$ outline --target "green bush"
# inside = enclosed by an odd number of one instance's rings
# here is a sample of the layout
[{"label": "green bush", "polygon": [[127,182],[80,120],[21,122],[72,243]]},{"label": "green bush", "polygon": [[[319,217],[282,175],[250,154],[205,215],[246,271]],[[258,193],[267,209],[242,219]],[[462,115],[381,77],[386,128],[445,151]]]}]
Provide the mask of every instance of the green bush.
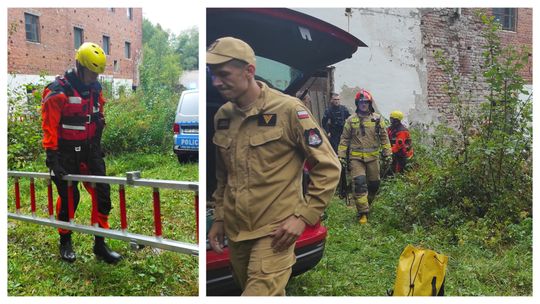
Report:
[{"label": "green bush", "polygon": [[[470,242],[484,246],[497,246],[522,242],[531,237],[532,195],[532,99],[520,100],[518,96],[525,93],[523,80],[519,72],[527,58],[527,50],[516,50],[512,47],[502,48],[497,33],[499,28],[492,18],[481,16],[485,26],[484,64],[477,68],[489,86],[489,93],[481,104],[470,104],[471,97],[462,89],[464,81],[453,61],[445,58],[441,51],[437,56],[438,62],[447,75],[448,83],[446,90],[451,102],[457,125],[454,129],[439,124],[432,133],[412,128],[411,132],[415,149],[415,155],[409,170],[405,175],[394,177],[390,183],[385,183],[382,190],[386,195],[382,198],[394,206],[395,210],[386,220],[391,225],[400,229],[410,229],[419,224],[424,227],[437,226],[451,231],[451,240],[457,242]],[[476,231],[475,235],[468,235],[468,231]]]},{"label": "green bush", "polygon": [[[513,182],[494,193],[486,193],[484,170],[481,152],[485,149],[469,147],[469,162],[465,163],[452,150],[452,146],[434,148],[434,143],[424,143],[416,139],[439,136],[423,134],[419,135],[419,130],[411,129],[412,137],[415,141],[415,156],[408,171],[383,182],[379,199],[382,205],[392,206],[383,219],[389,226],[406,231],[412,230],[415,226],[430,227],[438,227],[449,230],[451,236],[449,241],[455,243],[466,242],[489,247],[526,241],[531,242],[532,226],[528,223],[532,221],[532,180],[530,164],[523,163],[512,170],[507,170],[502,178],[509,179],[514,178]],[[470,231],[476,231],[471,236]]]},{"label": "green bush", "polygon": [[172,126],[174,119],[178,96],[174,95],[166,99],[162,99],[154,103],[152,108],[149,110],[143,101],[142,91],[128,96],[121,96],[116,100],[109,101],[106,105],[105,111],[106,125],[102,140],[102,145],[105,152],[115,154],[138,152],[149,152],[154,151],[165,152],[171,150],[172,144]]},{"label": "green bush", "polygon": [[490,18],[482,17],[486,25],[485,62],[480,71],[489,85],[490,93],[481,104],[474,107],[469,103],[470,97],[461,95],[462,80],[452,61],[438,54],[438,61],[448,75],[449,83],[446,89],[451,101],[458,124],[455,129],[440,125],[435,127],[435,132],[430,133],[423,130],[412,128],[411,133],[414,141],[415,155],[406,174],[392,178],[391,182],[384,183],[382,190],[386,195],[380,198],[394,208],[384,220],[393,227],[404,230],[411,230],[417,226],[442,228],[449,232],[447,241],[459,245],[469,244],[494,249],[502,246],[532,244],[532,151],[532,123],[531,100],[519,100],[518,95],[523,92],[523,81],[519,72],[525,57],[515,50],[501,48],[497,35],[493,34],[498,28]]},{"label": "green bush", "polygon": [[8,91],[8,104],[9,108],[8,117],[8,168],[14,170],[22,168],[28,163],[36,160],[43,150],[41,141],[42,135],[40,110],[41,104],[41,95],[44,85],[44,79],[42,79],[39,84],[35,85],[31,84],[24,85],[24,92],[15,89]]}]

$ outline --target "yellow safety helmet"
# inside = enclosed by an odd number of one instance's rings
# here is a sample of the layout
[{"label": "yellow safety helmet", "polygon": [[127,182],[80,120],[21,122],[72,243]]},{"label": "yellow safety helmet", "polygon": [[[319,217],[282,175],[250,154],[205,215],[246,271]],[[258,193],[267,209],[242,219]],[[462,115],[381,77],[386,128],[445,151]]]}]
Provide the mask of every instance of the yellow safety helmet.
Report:
[{"label": "yellow safety helmet", "polygon": [[94,72],[98,74],[102,74],[105,70],[106,62],[106,56],[102,48],[98,45],[94,43],[88,42],[84,42],[79,48],[76,53],[75,59],[83,66]]},{"label": "yellow safety helmet", "polygon": [[393,118],[401,121],[402,119],[403,121],[404,115],[401,111],[396,110],[396,111],[391,112],[390,117],[391,118]]}]

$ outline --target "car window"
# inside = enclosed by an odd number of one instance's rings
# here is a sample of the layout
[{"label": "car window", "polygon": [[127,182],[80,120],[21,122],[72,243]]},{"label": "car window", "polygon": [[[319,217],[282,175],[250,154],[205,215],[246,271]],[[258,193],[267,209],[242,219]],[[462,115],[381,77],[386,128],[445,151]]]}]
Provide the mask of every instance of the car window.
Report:
[{"label": "car window", "polygon": [[198,94],[185,94],[183,97],[182,101],[179,108],[178,113],[182,113],[184,115],[198,115]]},{"label": "car window", "polygon": [[283,91],[293,82],[303,76],[302,72],[290,66],[284,64],[264,57],[256,56],[257,67],[256,72],[258,78],[268,83],[273,87],[282,91]]}]

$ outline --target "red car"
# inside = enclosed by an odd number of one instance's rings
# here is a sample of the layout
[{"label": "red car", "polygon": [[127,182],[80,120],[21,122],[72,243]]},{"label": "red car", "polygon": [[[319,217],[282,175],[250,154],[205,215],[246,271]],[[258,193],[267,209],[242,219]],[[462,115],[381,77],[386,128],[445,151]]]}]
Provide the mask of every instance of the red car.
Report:
[{"label": "red car", "polygon": [[[304,232],[298,240],[295,246],[295,253],[297,258],[297,262],[293,267],[293,276],[301,274],[312,268],[322,259],[323,255],[327,230],[324,226],[318,224],[314,226],[307,226]],[[232,271],[229,264],[228,248],[225,248],[223,254],[217,254],[207,246],[207,295],[211,296],[224,295],[239,295],[241,291],[232,278]]]},{"label": "red car", "polygon": [[[230,36],[242,39],[252,46],[257,56],[256,78],[285,93],[293,95],[319,70],[350,57],[360,47],[366,46],[363,42],[343,30],[321,20],[294,10],[279,8],[207,8],[207,46],[219,37]],[[316,266],[323,256],[327,229],[319,223],[314,226],[308,226],[296,243],[295,250],[297,261],[293,268],[293,276],[300,274]],[[219,255],[213,252],[207,244],[207,295],[237,295],[241,292],[232,277],[227,248]],[[213,118],[218,108],[226,102],[213,87],[207,72],[207,197],[211,197],[216,187],[215,172],[215,147],[212,142],[214,126]],[[207,232],[211,224],[211,208],[207,215]]]}]

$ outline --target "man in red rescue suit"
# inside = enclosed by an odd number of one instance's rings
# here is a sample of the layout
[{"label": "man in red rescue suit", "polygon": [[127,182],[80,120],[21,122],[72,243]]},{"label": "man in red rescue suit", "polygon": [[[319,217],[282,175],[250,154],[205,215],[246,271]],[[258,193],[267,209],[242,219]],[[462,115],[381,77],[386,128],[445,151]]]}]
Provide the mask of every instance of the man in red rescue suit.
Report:
[{"label": "man in red rescue suit", "polygon": [[391,126],[387,130],[389,138],[392,148],[392,173],[399,173],[405,171],[406,164],[408,159],[412,158],[414,151],[413,153],[412,143],[408,129],[401,122],[404,117],[403,112],[395,110],[390,115]]},{"label": "man in red rescue suit", "polygon": [[353,184],[353,194],[354,200],[357,210],[357,221],[361,224],[367,224],[371,204],[374,200],[380,184],[380,171],[379,158],[382,149],[383,158],[390,158],[391,154],[390,145],[384,122],[379,114],[374,112],[374,102],[371,93],[366,90],[362,89],[355,95],[356,114],[349,117],[345,122],[343,131],[338,149],[338,156],[343,166],[348,167],[351,172]]},{"label": "man in red rescue suit", "polygon": [[[46,165],[52,171],[51,177],[57,188],[59,195],[57,202],[57,219],[63,221],[69,221],[68,208],[68,183],[62,178],[68,174],[98,175],[102,176],[106,175],[105,165],[101,148],[101,135],[105,124],[103,109],[105,101],[102,95],[101,86],[97,79],[98,75],[104,72],[106,64],[106,56],[102,49],[96,44],[87,42],[81,45],[76,54],[76,69],[71,69],[46,87],[43,93],[42,110],[43,146],[46,150]],[[109,229],[108,216],[111,208],[110,191],[110,185],[97,183],[94,191],[89,185],[83,183],[88,192],[96,191],[98,210],[98,216],[97,220],[100,227]],[[93,251],[97,258],[111,264],[119,261],[122,257],[117,253],[108,248],[103,237],[96,236]],[[60,257],[67,262],[74,262],[76,258],[71,241],[71,231],[59,228],[60,238]],[[78,182],[73,182],[72,187],[74,210],[76,210],[80,197]]]}]

